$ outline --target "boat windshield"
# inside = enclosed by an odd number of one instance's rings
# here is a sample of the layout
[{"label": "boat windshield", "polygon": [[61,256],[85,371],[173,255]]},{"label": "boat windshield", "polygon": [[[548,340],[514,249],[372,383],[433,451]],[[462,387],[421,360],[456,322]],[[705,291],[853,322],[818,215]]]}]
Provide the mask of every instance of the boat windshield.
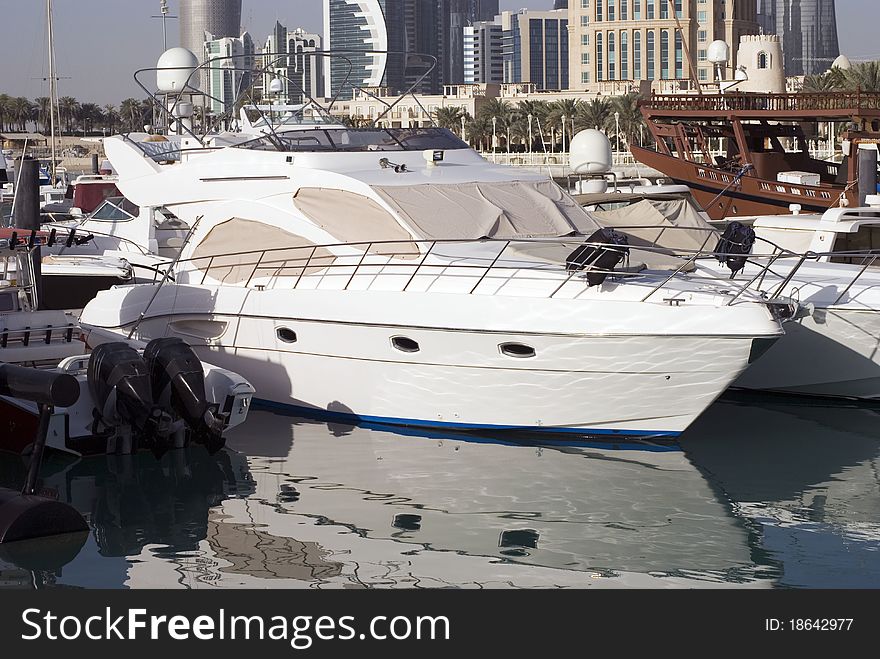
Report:
[{"label": "boat windshield", "polygon": [[138,208],[124,197],[112,197],[105,200],[88,218],[92,220],[113,221],[127,221],[137,216],[138,212]]},{"label": "boat windshield", "polygon": [[236,148],[279,151],[315,152],[338,151],[354,152],[371,151],[407,151],[468,149],[468,145],[446,128],[366,128],[362,129],[346,128],[311,129],[299,131],[289,131],[274,135],[267,135],[241,144]]}]

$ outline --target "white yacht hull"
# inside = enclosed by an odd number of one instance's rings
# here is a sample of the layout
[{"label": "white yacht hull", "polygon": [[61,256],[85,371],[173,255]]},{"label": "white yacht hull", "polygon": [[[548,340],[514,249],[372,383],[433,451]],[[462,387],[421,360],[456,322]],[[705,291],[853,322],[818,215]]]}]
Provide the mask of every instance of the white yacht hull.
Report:
[{"label": "white yacht hull", "polygon": [[[254,290],[217,287],[180,286],[161,290],[135,335],[142,339],[171,335],[186,339],[205,360],[240,373],[255,386],[256,398],[313,416],[409,425],[457,427],[464,429],[511,429],[619,436],[676,436],[722,393],[760,350],[761,336],[772,342],[779,334],[778,326],[755,305],[690,308],[622,301],[617,304],[560,300],[341,291]],[[83,312],[82,326],[124,331],[131,327],[152,287],[120,287],[99,295]],[[499,346],[509,342],[533,347],[536,356],[521,359],[503,354]],[[418,343],[420,350],[410,354],[393,348],[391,338],[402,335]],[[296,333],[295,343],[284,342],[277,333],[282,328]],[[625,333],[626,326],[646,328],[637,334]],[[729,324],[729,333],[719,333],[719,324]],[[375,309],[396,310],[379,317]],[[399,297],[394,305],[381,296]]]},{"label": "white yacht hull", "polygon": [[734,386],[743,388],[832,397],[849,397],[867,399],[880,399],[880,312],[869,310],[832,309],[817,309],[811,314],[785,325],[786,336],[770,348],[765,355],[738,378]]}]

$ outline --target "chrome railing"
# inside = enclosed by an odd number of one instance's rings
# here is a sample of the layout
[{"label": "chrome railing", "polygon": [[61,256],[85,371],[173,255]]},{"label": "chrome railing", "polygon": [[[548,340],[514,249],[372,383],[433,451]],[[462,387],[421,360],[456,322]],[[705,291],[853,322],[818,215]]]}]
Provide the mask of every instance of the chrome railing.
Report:
[{"label": "chrome railing", "polygon": [[[768,294],[752,286],[782,258],[793,256],[788,252],[778,251],[772,254],[752,256],[750,263],[758,266],[758,273],[747,282],[726,278],[723,273],[694,267],[702,260],[718,258],[705,247],[718,233],[706,229],[707,236],[699,250],[671,249],[655,246],[628,245],[628,257],[621,267],[608,270],[589,266],[583,269],[568,269],[564,261],[544,261],[512,252],[517,246],[554,245],[574,250],[584,245],[607,250],[620,247],[603,243],[588,242],[580,238],[455,240],[369,241],[283,247],[191,257],[178,262],[178,275],[187,271],[190,281],[203,285],[211,279],[224,285],[261,289],[299,289],[307,279],[315,284],[309,288],[320,289],[326,278],[335,275],[346,278],[340,290],[349,290],[358,277],[371,277],[368,288],[381,276],[407,277],[398,292],[407,292],[420,274],[435,278],[473,273],[474,282],[469,282],[468,294],[476,294],[489,277],[496,285],[495,293],[512,280],[523,281],[525,274],[534,273],[544,282],[552,281],[555,285],[546,296],[553,298],[571,282],[580,281],[589,273],[604,274],[616,282],[636,283],[649,289],[639,299],[648,301],[677,277],[691,283],[713,282],[718,285],[718,293],[730,296],[728,304],[747,299],[751,301],[766,299]],[[658,255],[681,262],[676,267],[659,270],[630,267],[640,253]],[[468,245],[497,245],[498,249],[478,254],[442,253],[442,248]],[[677,227],[663,227],[662,232],[677,229],[696,231],[700,229]],[[767,264],[758,264],[757,258],[768,258]],[[338,254],[342,250],[351,250],[351,254]]]}]

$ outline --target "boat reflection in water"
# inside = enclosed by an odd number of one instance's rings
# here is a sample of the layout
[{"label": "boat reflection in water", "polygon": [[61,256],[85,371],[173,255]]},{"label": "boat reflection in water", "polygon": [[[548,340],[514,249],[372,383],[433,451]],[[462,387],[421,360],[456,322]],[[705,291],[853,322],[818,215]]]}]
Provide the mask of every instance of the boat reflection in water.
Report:
[{"label": "boat reflection in water", "polygon": [[426,435],[424,431],[327,425],[256,409],[229,437],[228,448],[213,457],[203,453],[175,463],[172,453],[157,464],[149,455],[126,460],[86,460],[47,472],[46,483],[89,515],[93,532],[75,559],[47,574],[0,560],[0,585],[27,587],[48,584],[114,587],[665,587],[880,586],[880,507],[878,415],[875,409],[794,399],[729,395],[713,406],[683,438],[680,447],[647,444],[512,443],[488,437]]},{"label": "boat reflection in water", "polygon": [[880,408],[792,397],[777,397],[743,393],[729,396],[713,406],[683,438],[681,445],[718,494],[754,533],[755,561],[767,561],[780,567],[778,585],[796,587],[880,587]]},{"label": "boat reflection in water", "polygon": [[[40,488],[77,508],[89,520],[90,532],[88,539],[59,537],[0,546],[0,586],[71,586],[113,588],[125,586],[133,560],[142,559],[149,563],[171,563],[198,550],[208,531],[208,512],[228,497],[243,496],[253,492],[245,458],[235,452],[221,451],[212,456],[203,447],[194,445],[185,449],[170,451],[158,461],[149,453],[76,459],[56,452],[44,460]],[[26,475],[26,462],[16,455],[0,454],[0,484],[19,487]],[[163,587],[172,584],[158,581],[153,587]]]}]

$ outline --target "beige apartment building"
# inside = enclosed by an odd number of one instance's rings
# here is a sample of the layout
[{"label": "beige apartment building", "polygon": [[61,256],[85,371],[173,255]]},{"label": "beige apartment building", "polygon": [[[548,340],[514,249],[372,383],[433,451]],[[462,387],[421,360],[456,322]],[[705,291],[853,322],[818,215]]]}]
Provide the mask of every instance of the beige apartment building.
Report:
[{"label": "beige apartment building", "polygon": [[[683,81],[678,85],[682,91],[691,88],[694,77],[702,84],[710,83],[716,78],[713,64],[708,61],[708,46],[714,40],[724,40],[729,46],[730,58],[722,74],[724,79],[732,79],[736,64],[736,51],[742,35],[759,33],[757,21],[757,3],[753,0],[569,0],[569,77],[571,89],[605,93],[619,93],[639,90],[641,81],[651,81],[656,91],[660,81]],[[692,63],[696,74],[691,73]]]}]

